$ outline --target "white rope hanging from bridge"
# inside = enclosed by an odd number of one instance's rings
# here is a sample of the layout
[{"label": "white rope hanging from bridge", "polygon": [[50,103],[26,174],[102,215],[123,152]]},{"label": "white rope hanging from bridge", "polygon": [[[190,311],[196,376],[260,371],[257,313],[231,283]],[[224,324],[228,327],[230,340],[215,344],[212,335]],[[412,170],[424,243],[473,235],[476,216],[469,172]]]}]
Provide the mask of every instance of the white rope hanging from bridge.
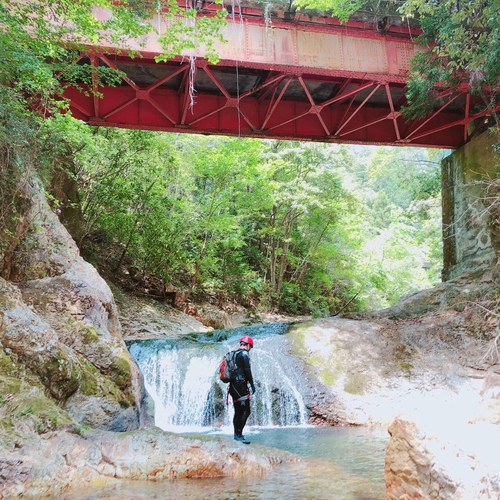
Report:
[{"label": "white rope hanging from bridge", "polygon": [[161,2],[158,0],[157,3],[158,22],[158,28],[157,26],[158,36],[161,36],[161,12],[162,14]]},{"label": "white rope hanging from bridge", "polygon": [[189,107],[192,114],[194,114],[195,96],[196,91],[194,85],[194,81],[196,73],[195,56],[193,55],[189,55],[190,70],[189,68],[188,85]]}]

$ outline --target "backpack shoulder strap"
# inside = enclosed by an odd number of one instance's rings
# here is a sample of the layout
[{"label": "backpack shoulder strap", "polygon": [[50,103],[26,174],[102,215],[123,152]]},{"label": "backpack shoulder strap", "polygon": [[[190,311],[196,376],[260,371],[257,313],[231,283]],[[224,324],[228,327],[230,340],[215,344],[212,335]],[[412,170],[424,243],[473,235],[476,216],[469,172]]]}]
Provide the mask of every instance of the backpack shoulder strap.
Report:
[{"label": "backpack shoulder strap", "polygon": [[233,357],[235,364],[238,357],[241,353],[244,350],[240,348],[237,349],[233,351],[234,355]]}]

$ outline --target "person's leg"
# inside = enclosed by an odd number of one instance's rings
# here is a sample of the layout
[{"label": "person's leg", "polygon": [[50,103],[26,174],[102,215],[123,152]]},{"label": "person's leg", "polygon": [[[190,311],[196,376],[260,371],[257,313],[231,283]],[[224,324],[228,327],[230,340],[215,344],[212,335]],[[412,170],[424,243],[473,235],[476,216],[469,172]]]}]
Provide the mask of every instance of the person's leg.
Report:
[{"label": "person's leg", "polygon": [[249,399],[238,400],[243,398],[249,394],[248,388],[245,383],[231,383],[230,390],[230,394],[233,399],[234,411],[233,424],[235,440],[236,439],[247,444],[250,443],[244,439],[242,433],[250,412],[250,403]]},{"label": "person's leg", "polygon": [[243,403],[239,423],[240,428],[241,426],[241,435],[246,424],[248,418],[250,414],[250,401],[251,400],[247,399],[241,402]]},{"label": "person's leg", "polygon": [[234,432],[235,436],[242,436],[243,429],[246,422],[245,409],[245,401],[242,401],[234,403],[234,415],[233,422]]}]

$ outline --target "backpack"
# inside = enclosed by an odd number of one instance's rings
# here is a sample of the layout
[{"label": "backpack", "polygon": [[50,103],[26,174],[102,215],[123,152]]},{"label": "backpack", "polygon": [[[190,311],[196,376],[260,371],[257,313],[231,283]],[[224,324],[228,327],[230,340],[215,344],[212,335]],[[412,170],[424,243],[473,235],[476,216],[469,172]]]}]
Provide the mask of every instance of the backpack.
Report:
[{"label": "backpack", "polygon": [[223,358],[220,364],[219,369],[219,375],[221,382],[228,383],[235,379],[237,368],[236,357],[240,350],[234,350],[227,353]]}]

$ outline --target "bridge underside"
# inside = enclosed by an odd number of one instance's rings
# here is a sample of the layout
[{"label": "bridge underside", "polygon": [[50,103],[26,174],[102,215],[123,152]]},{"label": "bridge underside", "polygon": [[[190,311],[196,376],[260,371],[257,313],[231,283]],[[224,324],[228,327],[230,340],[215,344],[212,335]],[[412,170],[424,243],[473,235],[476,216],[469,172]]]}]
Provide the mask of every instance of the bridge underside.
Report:
[{"label": "bridge underside", "polygon": [[[341,45],[342,55],[353,53],[353,42],[338,35],[311,32],[314,44],[308,42],[311,53],[302,65],[294,53],[302,53],[300,47],[290,49],[290,62],[284,52],[278,58],[254,57],[255,53],[246,41],[239,57],[227,57],[213,66],[200,57],[188,57],[164,63],[155,63],[154,52],[143,52],[143,58],[131,59],[127,56],[98,53],[82,54],[80,63],[119,69],[124,75],[121,85],[113,87],[94,87],[101,97],[73,88],[67,88],[66,95],[70,100],[72,115],[91,124],[149,130],[344,143],[456,148],[464,144],[483,127],[488,115],[480,101],[465,92],[442,92],[432,113],[424,119],[408,122],[400,113],[405,103],[405,81],[409,57],[398,65],[393,61],[402,60],[400,47],[409,52],[397,38],[392,47],[389,39],[360,38],[354,48],[358,50],[363,44],[380,43],[384,51],[384,71],[364,71],[361,66],[354,72],[352,57],[338,57],[332,64],[319,60],[316,65],[306,63],[318,60],[313,51],[319,47],[324,51],[330,40]],[[369,68],[369,49],[363,56]],[[283,48],[288,39],[282,38],[280,42]],[[290,36],[289,31],[283,30],[284,36]]]}]

